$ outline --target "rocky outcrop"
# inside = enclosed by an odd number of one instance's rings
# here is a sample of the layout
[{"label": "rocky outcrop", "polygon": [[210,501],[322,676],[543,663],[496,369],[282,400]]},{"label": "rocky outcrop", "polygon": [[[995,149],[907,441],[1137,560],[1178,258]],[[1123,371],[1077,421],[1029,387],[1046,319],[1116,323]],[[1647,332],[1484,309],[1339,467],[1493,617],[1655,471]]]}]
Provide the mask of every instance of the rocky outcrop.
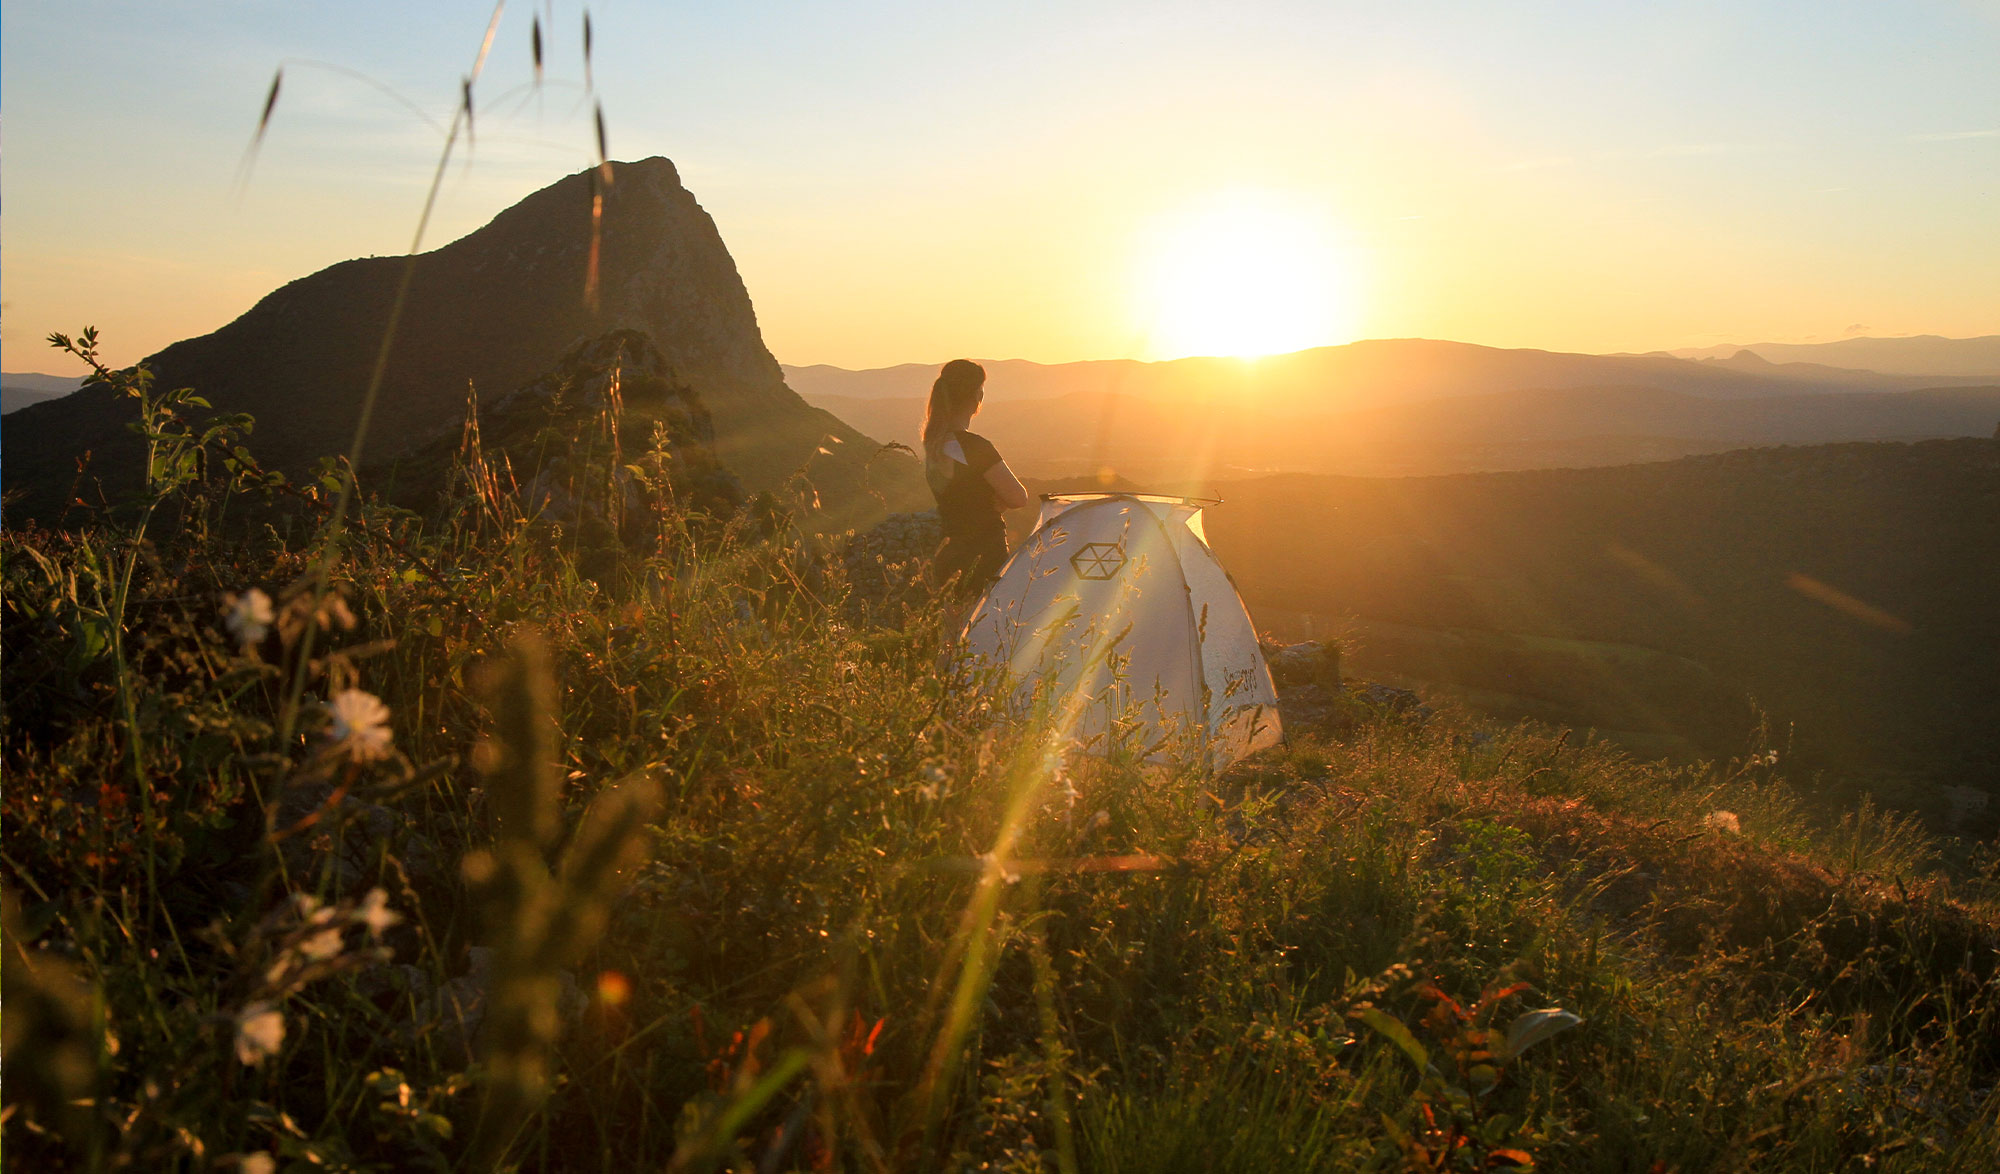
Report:
[{"label": "rocky outcrop", "polygon": [[930,566],[943,539],[942,525],[935,510],[895,514],[874,527],[855,535],[842,550],[841,561],[848,587],[847,607],[852,620],[899,626],[911,611],[934,606],[935,593],[930,583]]},{"label": "rocky outcrop", "polygon": [[[804,467],[830,512],[885,513],[870,489],[897,505],[923,500],[915,462],[895,457],[868,463],[880,447],[792,393],[761,338],[750,300],[713,222],[662,157],[613,165],[608,185],[592,169],[530,195],[472,234],[414,259],[373,258],[344,262],[275,290],[240,318],[212,334],[174,344],[148,360],[162,386],[193,386],[220,411],[251,413],[258,423],[249,445],[265,463],[297,475],[326,455],[348,452],[407,265],[410,291],[395,328],[364,449],[366,463],[391,462],[463,421],[469,387],[483,408],[548,372],[582,340],[621,330],[643,333],[711,412],[718,457],[753,490],[782,486]],[[137,441],[124,428],[133,410],[100,387],[9,415],[4,440],[9,489],[20,491],[8,518],[53,520],[70,488],[78,458],[91,453],[90,472],[113,495],[138,479]]]},{"label": "rocky outcrop", "polygon": [[743,484],[716,456],[714,422],[704,401],[644,333],[623,329],[581,341],[548,372],[484,404],[468,405],[466,417],[455,430],[440,434],[363,479],[392,485],[395,497],[413,508],[428,509],[447,497],[461,505],[559,524],[575,534],[600,533],[605,541],[642,542],[651,506],[670,502],[679,509],[726,519],[745,502]]}]

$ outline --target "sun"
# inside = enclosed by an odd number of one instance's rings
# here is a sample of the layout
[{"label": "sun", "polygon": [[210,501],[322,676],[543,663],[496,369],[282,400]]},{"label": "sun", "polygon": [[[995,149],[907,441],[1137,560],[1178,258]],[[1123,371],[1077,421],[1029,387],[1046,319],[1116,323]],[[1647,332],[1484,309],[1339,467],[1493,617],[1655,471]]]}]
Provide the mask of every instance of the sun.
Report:
[{"label": "sun", "polygon": [[1268,192],[1240,191],[1215,195],[1160,218],[1141,238],[1137,300],[1141,325],[1154,358],[1213,355],[1249,358],[1350,341],[1355,337],[1353,268],[1334,239],[1328,217],[1299,202]]}]

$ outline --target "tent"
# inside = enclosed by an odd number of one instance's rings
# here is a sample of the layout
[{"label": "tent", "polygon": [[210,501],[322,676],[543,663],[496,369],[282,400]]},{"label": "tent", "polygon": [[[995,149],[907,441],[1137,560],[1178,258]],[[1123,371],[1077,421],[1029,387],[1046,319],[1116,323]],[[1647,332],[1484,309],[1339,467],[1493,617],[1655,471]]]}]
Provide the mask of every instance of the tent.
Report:
[{"label": "tent", "polygon": [[1213,500],[1126,493],[1045,494],[1035,531],[1014,553],[969,616],[962,640],[971,657],[998,673],[1001,691],[1019,711],[1044,703],[1070,743],[1101,754],[1111,735],[1132,740],[1150,758],[1173,747],[1200,748],[1218,768],[1281,739],[1275,690],[1243,602],[1206,543],[1200,514]]}]

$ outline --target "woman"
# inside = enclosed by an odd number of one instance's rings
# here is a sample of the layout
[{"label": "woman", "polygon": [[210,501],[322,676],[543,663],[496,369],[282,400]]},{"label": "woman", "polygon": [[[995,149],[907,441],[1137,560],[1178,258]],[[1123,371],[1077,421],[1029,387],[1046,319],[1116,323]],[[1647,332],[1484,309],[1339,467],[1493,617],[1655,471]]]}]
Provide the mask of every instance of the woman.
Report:
[{"label": "woman", "polygon": [[1027,506],[1027,492],[988,440],[967,430],[983,399],[984,369],[970,360],[958,359],[944,365],[932,388],[923,427],[927,479],[937,504],[944,537],[932,570],[937,584],[962,599],[979,593],[998,572],[1007,555],[1003,510]]}]

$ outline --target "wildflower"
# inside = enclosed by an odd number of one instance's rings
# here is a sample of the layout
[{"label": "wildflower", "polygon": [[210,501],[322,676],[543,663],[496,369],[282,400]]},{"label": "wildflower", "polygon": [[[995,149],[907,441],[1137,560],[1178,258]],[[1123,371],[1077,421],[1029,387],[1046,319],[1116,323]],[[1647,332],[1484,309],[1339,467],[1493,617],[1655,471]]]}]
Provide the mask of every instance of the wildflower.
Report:
[{"label": "wildflower", "polygon": [[342,596],[334,591],[321,596],[308,591],[291,598],[275,621],[282,642],[289,647],[299,639],[308,627],[317,627],[320,631],[353,630],[358,621]]},{"label": "wildflower", "polygon": [[268,1057],[276,1054],[284,1039],[285,1027],[282,1015],[267,1002],[258,1001],[246,1005],[238,1015],[236,1021],[235,1051],[239,1060],[246,1066],[255,1066]]},{"label": "wildflower", "polygon": [[1058,769],[1055,773],[1051,781],[1062,799],[1065,810],[1073,810],[1081,796],[1081,792],[1074,785],[1066,771]]},{"label": "wildflower", "polygon": [[378,698],[362,690],[346,689],[335,695],[329,706],[332,719],[331,738],[338,748],[356,762],[363,763],[388,758],[392,734],[387,724],[390,711]]},{"label": "wildflower", "polygon": [[300,955],[311,961],[326,961],[338,956],[343,949],[341,930],[337,927],[320,931],[309,937],[299,944],[297,948]]},{"label": "wildflower", "polygon": [[1717,810],[1709,813],[1703,820],[1703,826],[1724,834],[1741,835],[1741,830],[1739,819],[1735,813],[1721,810]]},{"label": "wildflower", "polygon": [[379,887],[369,890],[355,913],[355,919],[366,926],[370,937],[378,939],[388,928],[400,922],[402,917],[387,907],[387,893]]},{"label": "wildflower", "polygon": [[269,1152],[261,1151],[240,1156],[238,1160],[238,1169],[244,1174],[275,1174],[277,1168],[276,1161]]},{"label": "wildflower", "polygon": [[248,646],[262,643],[274,620],[274,612],[271,598],[260,589],[252,588],[240,596],[225,595],[225,603],[230,608],[224,624],[240,645]]},{"label": "wildflower", "polygon": [[996,879],[1008,885],[1018,883],[1021,878],[1020,874],[1007,866],[1008,862],[997,852],[982,853],[977,859],[985,868],[987,879]]}]

